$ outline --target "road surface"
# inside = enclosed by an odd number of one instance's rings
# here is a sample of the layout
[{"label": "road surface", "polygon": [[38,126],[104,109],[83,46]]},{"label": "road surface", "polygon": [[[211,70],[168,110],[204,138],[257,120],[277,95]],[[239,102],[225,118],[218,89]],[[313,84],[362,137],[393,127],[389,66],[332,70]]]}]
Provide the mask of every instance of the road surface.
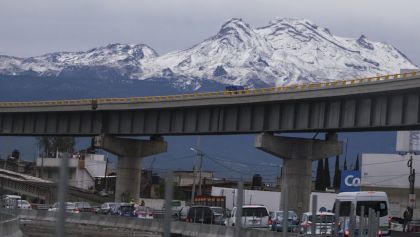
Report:
[{"label": "road surface", "polygon": [[[88,225],[74,224],[66,223],[66,237],[91,237],[95,236],[100,237],[124,237],[128,236],[133,237],[161,237],[161,234],[157,233],[147,232],[142,232],[138,230],[134,230],[130,229],[113,227],[104,227]],[[37,221],[25,221],[21,223],[21,229],[25,237],[55,237],[55,222]]]}]

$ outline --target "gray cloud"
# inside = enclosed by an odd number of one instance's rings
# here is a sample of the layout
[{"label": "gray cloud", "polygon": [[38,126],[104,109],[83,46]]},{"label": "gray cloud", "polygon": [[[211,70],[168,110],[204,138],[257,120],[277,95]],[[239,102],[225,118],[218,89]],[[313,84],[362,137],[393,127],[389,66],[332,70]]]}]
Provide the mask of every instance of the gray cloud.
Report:
[{"label": "gray cloud", "polygon": [[420,16],[417,12],[420,6],[420,2],[416,0],[408,0],[396,2],[380,0],[358,0],[348,1],[326,0],[322,1],[300,0],[291,1],[273,0],[152,0],[74,0],[70,1],[60,0],[39,0],[35,1],[15,0],[2,0],[0,4],[0,54],[20,56],[32,56],[54,51],[71,51],[84,50],[113,42],[130,43],[146,43],[161,53],[188,47],[216,33],[223,22],[232,17],[240,17],[255,27],[266,25],[271,19],[282,17],[306,18],[321,26],[329,28],[336,35],[347,37],[358,37],[362,34],[373,40],[391,43],[402,51],[417,64],[420,65],[420,44],[420,31],[417,30]]}]

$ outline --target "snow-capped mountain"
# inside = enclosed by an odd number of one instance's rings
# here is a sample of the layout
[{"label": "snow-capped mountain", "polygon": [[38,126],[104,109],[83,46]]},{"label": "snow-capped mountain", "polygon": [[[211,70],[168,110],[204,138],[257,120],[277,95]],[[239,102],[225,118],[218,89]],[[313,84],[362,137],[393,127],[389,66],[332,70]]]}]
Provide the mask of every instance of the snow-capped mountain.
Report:
[{"label": "snow-capped mountain", "polygon": [[136,45],[128,44],[111,44],[105,47],[95,48],[85,52],[65,52],[46,54],[38,57],[22,58],[6,56],[0,56],[0,74],[7,75],[24,75],[58,77],[62,76],[77,77],[84,73],[89,73],[95,77],[118,77],[141,80],[163,79],[178,88],[198,89],[207,82],[212,82],[224,84],[246,85],[252,87],[281,85],[319,81],[349,79],[360,77],[375,76],[379,74],[397,73],[401,68],[408,69],[418,68],[407,57],[394,47],[388,44],[369,40],[363,35],[356,39],[335,36],[327,29],[316,25],[308,20],[287,18],[274,20],[264,27],[254,28],[240,19],[234,18],[224,23],[218,33],[204,41],[190,48],[165,54],[160,56],[151,48],[143,44]]},{"label": "snow-capped mountain", "polygon": [[85,52],[64,52],[52,53],[30,58],[21,58],[5,56],[0,56],[0,73],[7,75],[27,75],[50,76],[59,76],[63,71],[77,68],[90,67],[104,67],[115,70],[123,76],[141,72],[141,64],[143,60],[150,59],[158,56],[154,50],[146,45],[142,44],[137,45],[129,44],[110,44],[104,47],[94,48]]}]

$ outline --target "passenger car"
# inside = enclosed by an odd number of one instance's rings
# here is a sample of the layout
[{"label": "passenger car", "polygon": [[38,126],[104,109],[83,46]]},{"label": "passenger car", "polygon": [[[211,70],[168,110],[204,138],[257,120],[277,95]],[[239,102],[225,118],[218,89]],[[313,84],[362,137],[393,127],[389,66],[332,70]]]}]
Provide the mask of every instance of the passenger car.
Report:
[{"label": "passenger car", "polygon": [[324,236],[332,236],[333,234],[335,219],[335,214],[331,212],[317,212],[316,215],[316,221],[314,224],[312,212],[307,212],[302,214],[299,233],[304,234],[311,234],[313,225],[315,225],[315,234],[321,234]]},{"label": "passenger car", "polygon": [[[66,212],[73,213],[80,213],[80,210],[77,208],[76,207],[74,203],[70,202],[66,202]],[[47,210],[50,211],[58,211],[59,209],[59,202],[57,202],[52,205],[54,206],[52,206]]]},{"label": "passenger car", "polygon": [[398,231],[403,232],[403,228],[404,220],[402,218],[398,217],[392,217],[390,218],[390,222],[389,227],[390,225],[390,231]]},{"label": "passenger car", "polygon": [[103,203],[100,207],[100,208],[97,213],[99,214],[110,215],[112,210],[112,208],[116,206],[116,203],[112,202],[105,202],[107,203]]},{"label": "passenger car", "polygon": [[93,212],[93,208],[91,206],[88,202],[76,202],[74,203],[76,207],[77,208],[78,208],[80,212]]},{"label": "passenger car", "polygon": [[153,209],[152,209],[148,207],[143,206],[139,206],[134,212],[136,217],[143,219],[154,219],[153,214]]},{"label": "passenger car", "polygon": [[245,89],[245,87],[244,86],[234,85],[229,85],[231,86],[226,86],[225,89],[225,91],[230,92],[235,94],[239,94],[240,91],[244,91]]},{"label": "passenger car", "polygon": [[225,219],[224,211],[222,207],[211,207],[209,208],[213,211],[214,219],[214,224],[220,225],[224,225]]},{"label": "passenger car", "polygon": [[133,204],[119,204],[117,208],[116,207],[116,212],[113,214],[115,215],[127,217],[135,217],[135,212],[134,214],[135,209]]},{"label": "passenger car", "polygon": [[26,200],[17,200],[17,207],[23,209],[32,209],[31,204]]},{"label": "passenger car", "polygon": [[188,212],[190,207],[189,206],[186,206],[182,207],[182,208],[178,215],[178,220],[182,221],[186,221],[187,219]]},{"label": "passenger car", "polygon": [[[283,216],[284,212],[282,211],[276,211],[271,214],[271,218],[272,222],[271,229],[273,231],[282,232],[283,230]],[[298,228],[298,218],[297,214],[293,211],[288,211],[288,220],[287,231],[290,232],[296,232]]]},{"label": "passenger car", "polygon": [[[247,228],[267,228],[268,230],[269,224],[269,213],[267,207],[263,205],[246,205],[242,207],[242,227]],[[237,207],[234,207],[231,212],[231,213],[225,221],[225,225],[230,226],[235,226],[237,211]]]},{"label": "passenger car", "polygon": [[213,211],[210,207],[206,206],[193,206],[189,208],[186,220],[188,222],[196,223],[209,224],[213,224],[215,221],[215,217]]}]

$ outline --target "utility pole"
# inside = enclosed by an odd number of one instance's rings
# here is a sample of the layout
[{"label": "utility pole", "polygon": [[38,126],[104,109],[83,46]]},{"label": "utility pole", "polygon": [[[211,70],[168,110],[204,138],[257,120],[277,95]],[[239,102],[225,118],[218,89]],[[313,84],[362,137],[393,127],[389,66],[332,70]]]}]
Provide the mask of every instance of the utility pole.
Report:
[{"label": "utility pole", "polygon": [[108,193],[108,179],[107,175],[108,163],[108,157],[107,155],[106,160],[105,173],[104,178],[105,176],[105,191],[107,195]]},{"label": "utility pole", "polygon": [[198,179],[199,184],[198,195],[202,195],[202,167],[203,157],[204,155],[202,151],[198,149],[197,154],[199,161],[199,181]]},{"label": "utility pole", "polygon": [[410,172],[408,180],[409,180],[410,186],[409,203],[411,208],[411,212],[413,211],[414,207],[414,203],[416,198],[415,195],[414,191],[415,175],[415,169],[413,169],[413,152],[410,152],[410,158],[408,162],[407,161],[407,165],[410,169]]},{"label": "utility pole", "polygon": [[[189,149],[195,152],[196,152],[198,163],[199,161],[199,176],[198,185],[199,183],[198,195],[201,195],[201,185],[202,163],[202,159],[204,155],[202,151],[200,150],[200,146],[201,136],[198,136],[197,141],[197,148],[192,147]],[[194,165],[193,170],[193,181],[192,190],[191,201],[193,204],[194,200],[195,192],[196,186],[195,188],[196,180],[196,165]],[[197,164],[197,160],[196,163],[194,164]]]},{"label": "utility pole", "polygon": [[196,175],[196,164],[194,164],[193,169],[193,181],[192,188],[191,201],[192,205],[194,203],[195,189],[195,185],[196,179],[195,181]]}]

